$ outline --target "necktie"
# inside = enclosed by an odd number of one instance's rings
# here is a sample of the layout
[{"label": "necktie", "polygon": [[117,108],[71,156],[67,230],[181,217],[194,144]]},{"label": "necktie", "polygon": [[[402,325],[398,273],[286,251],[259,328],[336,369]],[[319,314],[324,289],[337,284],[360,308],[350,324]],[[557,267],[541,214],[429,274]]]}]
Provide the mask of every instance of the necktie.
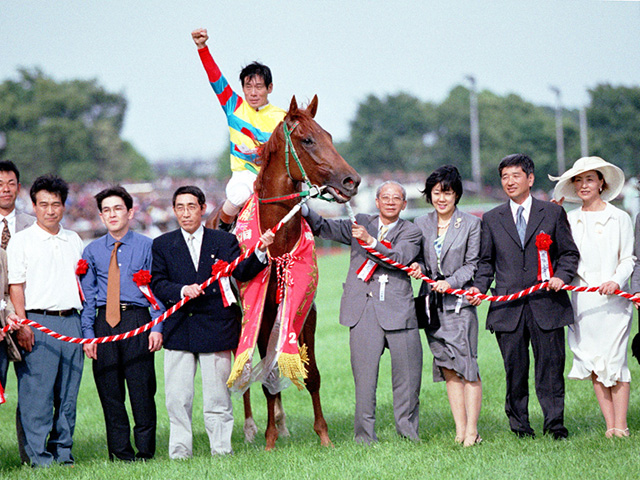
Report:
[{"label": "necktie", "polygon": [[4,218],[3,221],[4,225],[1,236],[0,245],[1,248],[6,250],[9,241],[11,237],[10,231],[8,226],[8,222],[6,218]]},{"label": "necktie", "polygon": [[120,323],[120,270],[117,258],[117,251],[122,243],[120,242],[115,242],[110,259],[108,274],[106,313],[106,321],[112,328],[116,326]]},{"label": "necktie", "polygon": [[522,246],[524,247],[525,235],[527,225],[523,215],[524,210],[524,206],[519,206],[517,211],[517,215],[516,228],[521,241]]},{"label": "necktie", "polygon": [[387,225],[382,225],[379,231],[378,237],[378,241],[382,241],[385,237],[388,232],[389,228]]},{"label": "necktie", "polygon": [[196,252],[195,243],[195,239],[194,235],[190,235],[188,238],[188,246],[191,257],[196,271],[198,270],[199,256],[197,250]]}]

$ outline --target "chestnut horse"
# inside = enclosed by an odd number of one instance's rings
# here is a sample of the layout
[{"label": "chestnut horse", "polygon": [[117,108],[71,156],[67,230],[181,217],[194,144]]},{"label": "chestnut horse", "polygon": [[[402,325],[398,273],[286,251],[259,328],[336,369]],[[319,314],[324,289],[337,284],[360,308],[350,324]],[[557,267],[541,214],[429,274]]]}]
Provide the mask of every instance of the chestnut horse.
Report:
[{"label": "chestnut horse", "polygon": [[[271,199],[292,195],[312,185],[323,187],[337,202],[346,202],[357,193],[360,177],[346,162],[334,148],[330,134],[320,127],[313,119],[317,110],[317,96],[315,96],[306,109],[299,109],[295,97],[292,98],[289,110],[282,123],[275,129],[261,154],[262,166],[254,186],[258,199]],[[320,375],[316,364],[314,339],[317,316],[314,305],[307,318],[299,339],[299,345],[307,345],[309,362],[307,366],[308,376],[304,384],[311,395],[314,412],[314,429],[319,436],[322,445],[331,445],[325,420],[323,416],[319,393],[320,385]],[[276,299],[277,282],[275,262],[272,262],[267,298],[257,344],[261,358],[265,357],[270,335],[276,319],[278,305]],[[276,258],[292,251],[301,236],[301,221],[299,212],[292,220],[282,226],[269,249],[270,257]],[[262,231],[272,228],[300,201],[295,198],[267,203],[260,202],[259,207],[260,224]],[[266,450],[272,450],[278,437],[275,407],[280,394],[272,394],[263,386],[267,401],[268,415],[266,432]],[[251,410],[245,406],[245,414]],[[295,161],[296,153],[299,160]]]}]

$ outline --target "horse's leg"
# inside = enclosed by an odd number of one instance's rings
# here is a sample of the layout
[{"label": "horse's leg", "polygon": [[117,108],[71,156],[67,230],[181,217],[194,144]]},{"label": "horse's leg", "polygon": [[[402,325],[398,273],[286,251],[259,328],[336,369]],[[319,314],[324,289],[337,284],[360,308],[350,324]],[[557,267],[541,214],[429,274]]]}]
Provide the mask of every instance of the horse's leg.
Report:
[{"label": "horse's leg", "polygon": [[286,415],[282,405],[282,400],[281,395],[279,392],[276,397],[275,406],[275,419],[276,427],[280,436],[285,437],[289,437],[290,433],[286,425]]},{"label": "horse's leg", "polygon": [[250,390],[248,388],[243,395],[244,417],[244,424],[243,429],[245,438],[245,442],[249,443],[253,443],[256,434],[258,430],[257,426],[252,415],[252,410],[250,394]]},{"label": "horse's leg", "polygon": [[315,332],[317,320],[317,312],[314,304],[308,315],[300,337],[300,343],[306,345],[309,363],[307,364],[308,376],[305,383],[307,389],[311,395],[314,413],[314,429],[320,438],[322,446],[333,446],[328,434],[328,427],[323,415],[319,391],[320,389],[321,379],[319,371],[317,367],[315,355]]}]

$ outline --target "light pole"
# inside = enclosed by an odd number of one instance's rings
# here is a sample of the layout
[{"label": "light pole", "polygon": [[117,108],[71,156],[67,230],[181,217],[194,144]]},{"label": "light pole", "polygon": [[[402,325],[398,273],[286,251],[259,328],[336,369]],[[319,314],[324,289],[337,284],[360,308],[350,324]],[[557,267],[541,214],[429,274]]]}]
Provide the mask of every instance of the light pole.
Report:
[{"label": "light pole", "polygon": [[561,175],[565,170],[564,146],[562,117],[562,113],[561,92],[559,88],[554,86],[549,86],[550,90],[556,94],[556,107],[555,111],[556,129],[556,142],[558,173]]},{"label": "light pole", "polygon": [[472,176],[478,193],[481,193],[482,189],[482,183],[480,157],[479,126],[478,105],[475,76],[467,75],[466,78],[470,83],[470,132],[471,154],[471,158]]},{"label": "light pole", "polygon": [[587,118],[586,107],[581,107],[579,114],[580,137],[581,153],[581,157],[588,157],[588,129]]}]

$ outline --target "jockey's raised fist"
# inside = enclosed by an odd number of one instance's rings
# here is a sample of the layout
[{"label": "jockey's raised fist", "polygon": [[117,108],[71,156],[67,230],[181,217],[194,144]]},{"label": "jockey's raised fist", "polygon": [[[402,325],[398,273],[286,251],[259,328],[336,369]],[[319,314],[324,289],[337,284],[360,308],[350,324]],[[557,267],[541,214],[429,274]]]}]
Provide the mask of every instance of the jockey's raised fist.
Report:
[{"label": "jockey's raised fist", "polygon": [[193,30],[191,34],[194,41],[198,48],[199,49],[204,48],[209,37],[206,28],[199,28],[194,30]]}]

